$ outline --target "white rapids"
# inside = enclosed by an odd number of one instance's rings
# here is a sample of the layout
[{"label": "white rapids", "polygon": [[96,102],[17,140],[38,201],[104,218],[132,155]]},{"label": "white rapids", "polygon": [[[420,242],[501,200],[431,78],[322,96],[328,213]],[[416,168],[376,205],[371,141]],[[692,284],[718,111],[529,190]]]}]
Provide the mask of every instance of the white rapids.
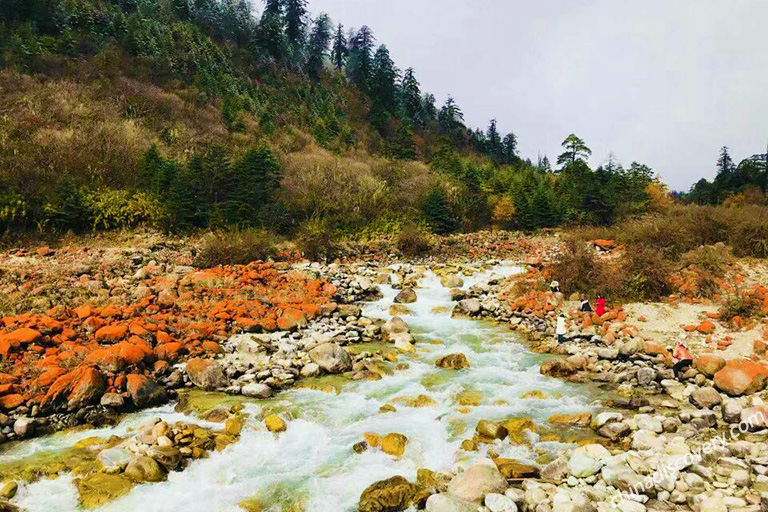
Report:
[{"label": "white rapids", "polygon": [[[419,283],[417,303],[408,305],[414,313],[403,317],[415,333],[417,353],[398,358],[410,366],[378,381],[349,382],[340,394],[304,389],[287,390],[263,405],[264,410],[281,411],[289,419],[287,431],[275,436],[253,418],[236,443],[209,458],[192,462],[183,472],[171,473],[165,483],[139,485],[126,496],[97,509],[101,512],[243,512],[237,503],[255,496],[270,512],[355,512],[360,493],[373,482],[399,474],[413,481],[419,468],[438,470],[469,463],[486,452],[463,454],[459,447],[480,419],[502,419],[514,416],[529,416],[541,425],[554,413],[582,412],[593,408],[586,391],[539,374],[539,366],[544,357],[530,352],[507,327],[487,322],[451,318],[449,292],[432,273]],[[206,422],[173,412],[171,406],[137,413],[114,428],[92,430],[31,440],[0,454],[0,462],[17,459],[43,451],[61,449],[82,438],[97,435],[120,435],[154,417],[175,421]],[[21,486],[14,502],[28,512],[78,511],[78,496],[71,477],[67,475]],[[351,447],[363,439],[364,432],[405,434],[409,440],[404,457],[396,459],[375,449],[355,454]],[[389,319],[388,309],[398,290],[382,285],[383,299],[364,306],[365,315]],[[439,356],[459,352],[466,354],[471,368],[459,371],[438,369],[433,363]],[[530,461],[537,456],[529,447],[498,443],[495,447],[501,456]],[[465,287],[487,280],[493,275],[507,275],[520,270],[510,265],[502,265],[465,279]],[[465,389],[481,393],[484,401],[463,415],[456,399]],[[396,397],[414,397],[428,394],[438,405],[414,408],[393,402]],[[537,390],[560,398],[520,399],[523,392]],[[259,405],[249,403],[245,408],[255,419],[263,411]],[[398,410],[383,414],[378,408],[392,402]],[[541,448],[555,450],[563,446],[552,442],[536,444]],[[444,344],[426,343],[434,339],[442,340]]]}]

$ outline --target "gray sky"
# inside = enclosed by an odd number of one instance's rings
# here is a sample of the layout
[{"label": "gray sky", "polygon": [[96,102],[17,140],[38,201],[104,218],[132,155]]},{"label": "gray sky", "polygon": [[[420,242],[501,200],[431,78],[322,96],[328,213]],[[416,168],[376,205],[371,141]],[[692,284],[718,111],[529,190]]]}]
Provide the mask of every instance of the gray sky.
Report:
[{"label": "gray sky", "polygon": [[713,178],[720,146],[729,145],[735,161],[764,150],[768,141],[768,0],[308,0],[311,13],[326,12],[347,27],[371,26],[378,42],[386,44],[399,68],[414,67],[423,89],[436,95],[440,104],[450,93],[464,112],[468,125],[486,127],[490,118],[497,117],[501,133],[516,132],[522,156],[536,161],[538,153],[546,154],[554,164],[563,139],[573,131],[593,149],[592,166],[605,162],[611,152],[627,167],[634,159],[653,167],[673,189],[686,189],[700,177]]}]

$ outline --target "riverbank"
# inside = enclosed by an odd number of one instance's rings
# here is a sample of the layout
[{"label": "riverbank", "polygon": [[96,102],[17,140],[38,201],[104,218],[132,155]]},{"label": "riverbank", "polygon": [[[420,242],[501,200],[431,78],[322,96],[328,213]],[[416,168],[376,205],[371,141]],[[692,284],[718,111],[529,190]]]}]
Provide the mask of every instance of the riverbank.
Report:
[{"label": "riverbank", "polygon": [[[176,302],[167,306],[174,315],[196,309],[220,324],[209,340],[193,336],[172,363],[158,358],[160,329],[143,338],[156,358],[112,370],[85,362],[82,366],[107,374],[108,386],[98,403],[53,416],[25,404],[8,414],[4,431],[29,440],[11,444],[1,468],[19,464],[18,449],[38,442],[30,437],[82,422],[107,425],[98,433],[119,432],[144,396],[146,407],[180,395],[178,416],[164,420],[170,426],[224,418],[212,431],[226,431],[227,417],[245,411],[241,428],[246,431],[211,451],[211,463],[197,458],[183,471],[164,470],[168,483],[142,485],[104,503],[104,510],[122,510],[135,500],[155,496],[160,511],[172,504],[166,498],[189,492],[196,482],[209,480],[212,468],[234,467],[226,481],[216,480],[209,489],[227,495],[224,505],[192,491],[188,510],[257,510],[292,504],[307,510],[324,510],[319,494],[335,495],[334,510],[378,510],[394,496],[407,497],[392,510],[419,503],[431,510],[469,510],[467,501],[482,504],[489,510],[573,510],[589,502],[599,509],[611,506],[617,490],[630,491],[671,457],[685,457],[761,412],[765,370],[760,362],[725,362],[737,355],[732,344],[710,344],[707,320],[725,337],[732,328],[706,315],[717,309],[715,304],[680,301],[616,307],[600,318],[579,313],[576,302],[546,291],[548,262],[556,252],[556,244],[538,246],[510,276],[511,266],[498,267],[494,261],[419,264],[354,262],[325,265],[295,262],[208,271],[188,269],[175,281],[177,301],[201,295],[204,307],[182,309]],[[760,453],[764,426],[753,421],[749,430],[702,461],[693,461],[664,481],[619,504],[625,510],[720,507],[730,510],[759,510],[766,478]],[[51,484],[64,489],[71,511],[85,503],[81,487],[71,480],[75,466],[60,464],[12,478],[20,491],[14,502],[33,512],[51,504],[34,501]],[[671,374],[664,338],[687,332],[698,360],[677,383]],[[231,297],[235,289],[249,306],[258,294],[262,315],[246,325],[229,311],[210,307],[219,292]],[[173,249],[148,250],[162,274],[184,262]],[[18,371],[30,354],[52,355],[63,329],[31,343],[44,348],[13,360]],[[569,317],[568,343],[552,343],[555,316],[562,311]],[[272,310],[285,327],[287,306],[302,312],[287,329],[264,329]],[[121,443],[137,446],[121,433],[107,449],[100,443],[84,448],[92,457]],[[114,260],[123,276],[139,274],[135,258]],[[140,375],[145,388],[156,392],[132,394],[128,384]],[[265,490],[289,482],[299,486],[296,494]],[[328,452],[302,439],[316,435],[330,443]],[[281,462],[265,460],[249,461],[250,453],[270,453]],[[74,479],[105,473],[97,463]],[[308,457],[319,462],[301,470],[293,463]],[[744,325],[737,335],[745,338],[760,326]],[[405,478],[365,489],[370,483],[397,476]],[[29,259],[48,263],[53,256],[37,254]],[[207,390],[208,396],[189,395],[195,387]],[[266,471],[280,474],[271,480],[256,476]],[[216,351],[194,351],[212,341]],[[489,491],[482,483],[486,477],[497,482]],[[174,317],[172,335],[183,333]],[[147,456],[147,447],[130,455]],[[146,275],[133,284],[146,286]],[[273,291],[280,301],[265,300]],[[167,372],[158,378],[157,364]],[[153,295],[164,290],[148,286]],[[49,419],[72,418],[57,424]]]}]

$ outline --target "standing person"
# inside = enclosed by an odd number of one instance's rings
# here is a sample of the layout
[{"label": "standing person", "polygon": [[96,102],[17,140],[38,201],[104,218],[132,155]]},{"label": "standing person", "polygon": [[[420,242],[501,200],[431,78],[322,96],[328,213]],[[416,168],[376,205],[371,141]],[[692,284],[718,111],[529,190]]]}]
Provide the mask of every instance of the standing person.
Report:
[{"label": "standing person", "polygon": [[691,366],[693,362],[693,357],[691,353],[688,349],[685,340],[681,338],[677,340],[672,355],[674,365],[673,368],[675,378],[679,380],[679,374],[683,369]]},{"label": "standing person", "polygon": [[557,280],[553,280],[550,284],[550,291],[553,293],[559,293],[560,291],[560,285],[558,281]]},{"label": "standing person", "polygon": [[601,294],[597,295],[595,312],[598,316],[602,317],[605,313],[606,307],[606,301],[605,297]]},{"label": "standing person", "polygon": [[581,302],[580,307],[580,311],[583,312],[591,312],[593,311],[590,303],[588,299],[583,299]]},{"label": "standing person", "polygon": [[565,343],[565,336],[567,333],[566,323],[566,319],[564,315],[560,314],[557,319],[556,332],[557,339],[558,343]]}]

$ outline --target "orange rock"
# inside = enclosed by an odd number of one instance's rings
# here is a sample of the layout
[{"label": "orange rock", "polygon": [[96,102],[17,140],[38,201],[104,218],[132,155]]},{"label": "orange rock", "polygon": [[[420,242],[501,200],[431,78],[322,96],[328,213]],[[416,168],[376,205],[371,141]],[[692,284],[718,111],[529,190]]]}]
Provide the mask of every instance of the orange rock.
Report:
[{"label": "orange rock", "polygon": [[219,343],[211,341],[206,341],[202,343],[202,349],[207,352],[212,353],[221,353],[222,349]]},{"label": "orange rock", "polygon": [[758,355],[765,355],[768,351],[768,345],[765,341],[759,340],[754,340],[753,345],[753,352]]},{"label": "orange rock", "polygon": [[155,348],[155,353],[158,359],[167,361],[171,362],[175,362],[178,358],[185,350],[182,344],[178,342],[173,342],[159,345]]},{"label": "orange rock", "polygon": [[91,316],[92,316],[93,312],[92,308],[88,305],[84,305],[74,309],[74,313],[76,314],[79,319],[85,319]]},{"label": "orange rock", "polygon": [[706,320],[697,326],[696,329],[699,332],[703,334],[710,334],[714,331],[716,327],[714,323],[708,320]]},{"label": "orange rock", "polygon": [[289,331],[301,326],[305,326],[307,321],[304,312],[299,309],[288,307],[283,310],[281,315],[277,318],[277,326],[280,330]]},{"label": "orange rock", "polygon": [[158,331],[155,335],[158,343],[161,344],[168,343],[174,340],[173,339],[168,333],[167,333],[163,331]]},{"label": "orange rock", "polygon": [[88,356],[84,359],[83,363],[97,366],[100,370],[111,372],[115,372],[119,370],[123,367],[123,361],[118,354],[106,349],[98,349],[88,354]]},{"label": "orange rock", "polygon": [[126,376],[126,390],[129,394],[133,402],[136,407],[145,407],[165,402],[167,399],[167,395],[164,389],[158,385],[154,381],[143,375],[137,374],[130,374]]},{"label": "orange rock", "polygon": [[0,384],[0,396],[11,394],[14,390],[14,386],[11,382],[6,384]]},{"label": "orange rock", "polygon": [[43,373],[37,378],[37,384],[43,388],[47,388],[53,384],[60,376],[65,374],[67,371],[57,366],[49,369]]},{"label": "orange rock", "polygon": [[35,343],[42,340],[42,334],[38,331],[27,327],[23,327],[6,334],[0,336],[0,342],[5,341],[9,343],[11,347],[16,348],[23,344]]},{"label": "orange rock", "polygon": [[0,409],[7,410],[15,409],[17,407],[21,405],[25,402],[25,398],[19,394],[11,394],[0,397]]},{"label": "orange rock", "polygon": [[694,358],[694,367],[699,371],[708,377],[712,377],[720,370],[724,367],[726,363],[723,357],[712,354],[702,354]]},{"label": "orange rock", "polygon": [[96,340],[103,343],[113,343],[122,340],[126,335],[128,331],[128,327],[125,325],[111,325],[100,328],[95,334]]},{"label": "orange rock", "polygon": [[145,350],[135,344],[127,342],[121,342],[115,346],[118,355],[127,365],[137,365],[143,361],[147,355]]},{"label": "orange rock", "polygon": [[722,391],[735,396],[754,393],[762,390],[768,381],[768,368],[763,364],[752,361],[740,359],[734,359],[726,362],[725,366],[714,375],[714,383],[717,388]]}]

